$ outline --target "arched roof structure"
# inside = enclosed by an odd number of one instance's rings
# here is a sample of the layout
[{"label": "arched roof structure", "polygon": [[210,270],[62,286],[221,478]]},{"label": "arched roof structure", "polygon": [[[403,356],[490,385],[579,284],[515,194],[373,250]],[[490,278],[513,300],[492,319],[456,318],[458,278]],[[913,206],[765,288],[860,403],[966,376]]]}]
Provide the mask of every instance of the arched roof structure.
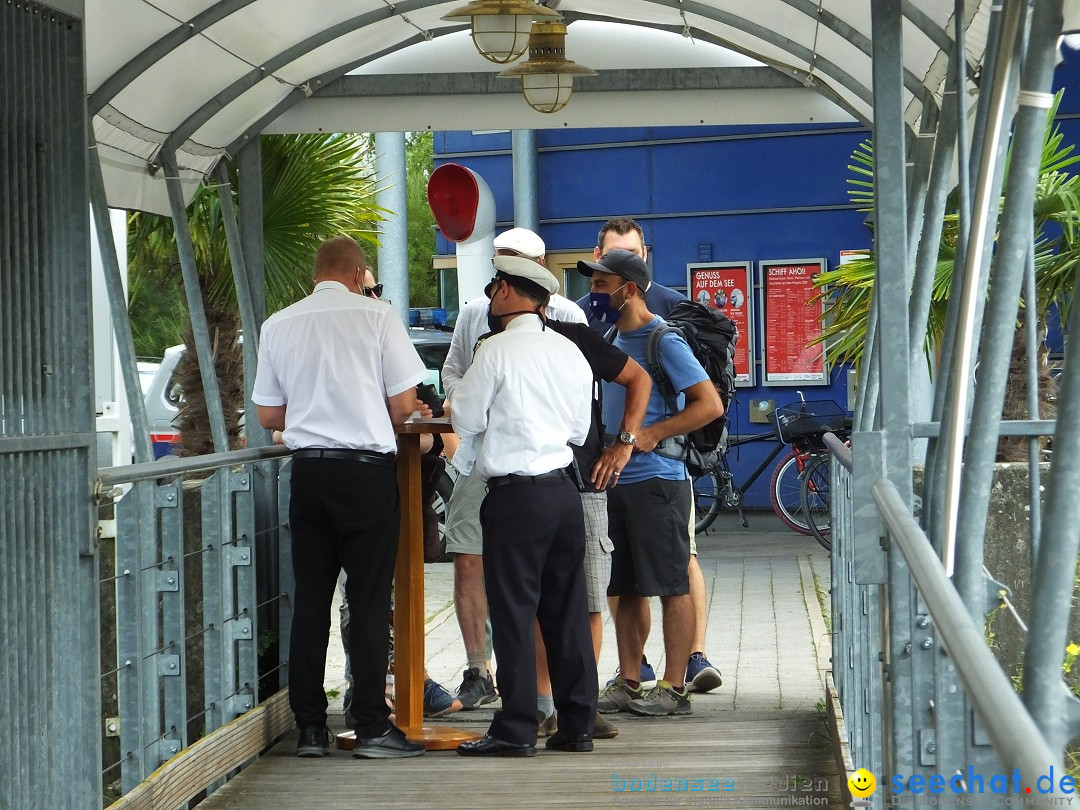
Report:
[{"label": "arched roof structure", "polygon": [[[870,4],[858,0],[548,0],[568,21],[567,56],[599,70],[598,76],[578,81],[573,102],[555,116],[533,112],[516,94],[515,82],[496,80],[500,67],[477,57],[462,24],[441,19],[461,0],[322,0],[306,3],[266,0],[86,0],[87,99],[110,206],[169,212],[160,155],[174,153],[187,197],[219,161],[262,131],[452,129],[731,123],[773,120],[872,120]],[[953,32],[953,4],[939,0],[902,0],[906,124],[912,128],[926,109],[939,103]],[[987,34],[990,0],[966,3],[965,37],[969,66],[979,66]]]}]

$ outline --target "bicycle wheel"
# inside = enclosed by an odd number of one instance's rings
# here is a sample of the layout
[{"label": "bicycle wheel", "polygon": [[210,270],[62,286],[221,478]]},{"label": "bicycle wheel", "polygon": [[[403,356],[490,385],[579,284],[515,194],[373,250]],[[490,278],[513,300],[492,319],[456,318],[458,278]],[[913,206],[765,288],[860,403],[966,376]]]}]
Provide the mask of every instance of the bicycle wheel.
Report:
[{"label": "bicycle wheel", "polygon": [[770,487],[770,497],[774,510],[784,524],[793,531],[806,535],[812,534],[808,523],[802,513],[801,500],[801,476],[799,468],[799,457],[793,452],[781,460],[774,469]]},{"label": "bicycle wheel", "polygon": [[693,507],[695,511],[695,533],[705,532],[714,522],[722,507],[722,494],[719,474],[717,470],[713,469],[700,476],[693,477]]},{"label": "bicycle wheel", "polygon": [[821,455],[814,458],[804,467],[801,486],[801,501],[802,513],[807,519],[811,532],[817,541],[826,549],[831,549],[831,533],[830,460],[828,455]]}]

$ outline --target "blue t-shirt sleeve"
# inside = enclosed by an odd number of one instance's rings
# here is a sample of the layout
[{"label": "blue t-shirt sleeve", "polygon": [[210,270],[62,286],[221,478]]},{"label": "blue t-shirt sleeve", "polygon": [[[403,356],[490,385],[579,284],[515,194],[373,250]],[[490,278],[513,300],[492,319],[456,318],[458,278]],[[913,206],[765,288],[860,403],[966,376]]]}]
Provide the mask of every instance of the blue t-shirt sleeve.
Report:
[{"label": "blue t-shirt sleeve", "polygon": [[[694,356],[688,344],[679,334],[667,333],[661,339],[659,349],[660,362],[665,374],[677,392],[681,392],[696,384],[710,379],[704,369]],[[679,401],[679,408],[684,407],[683,403]]]}]

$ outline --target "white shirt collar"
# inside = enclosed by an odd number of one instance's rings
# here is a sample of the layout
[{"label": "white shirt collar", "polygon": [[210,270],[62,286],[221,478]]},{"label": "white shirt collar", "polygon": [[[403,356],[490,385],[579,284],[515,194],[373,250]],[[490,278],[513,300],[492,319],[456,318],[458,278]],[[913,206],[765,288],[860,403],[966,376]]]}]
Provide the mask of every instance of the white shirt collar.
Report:
[{"label": "white shirt collar", "polygon": [[349,292],[348,288],[341,282],[333,280],[324,280],[317,283],[312,292],[317,292],[326,289],[339,289],[342,291]]},{"label": "white shirt collar", "polygon": [[531,313],[516,317],[508,323],[504,331],[518,330],[520,329],[539,332],[542,331],[542,327],[539,315],[534,315]]}]

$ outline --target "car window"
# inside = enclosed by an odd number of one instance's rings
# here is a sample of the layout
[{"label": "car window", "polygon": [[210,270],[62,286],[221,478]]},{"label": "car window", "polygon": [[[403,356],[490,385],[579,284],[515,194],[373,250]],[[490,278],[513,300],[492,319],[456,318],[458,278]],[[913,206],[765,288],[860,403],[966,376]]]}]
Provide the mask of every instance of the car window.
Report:
[{"label": "car window", "polygon": [[449,344],[420,344],[415,347],[426,368],[433,370],[440,370],[445,361],[449,348]]}]

